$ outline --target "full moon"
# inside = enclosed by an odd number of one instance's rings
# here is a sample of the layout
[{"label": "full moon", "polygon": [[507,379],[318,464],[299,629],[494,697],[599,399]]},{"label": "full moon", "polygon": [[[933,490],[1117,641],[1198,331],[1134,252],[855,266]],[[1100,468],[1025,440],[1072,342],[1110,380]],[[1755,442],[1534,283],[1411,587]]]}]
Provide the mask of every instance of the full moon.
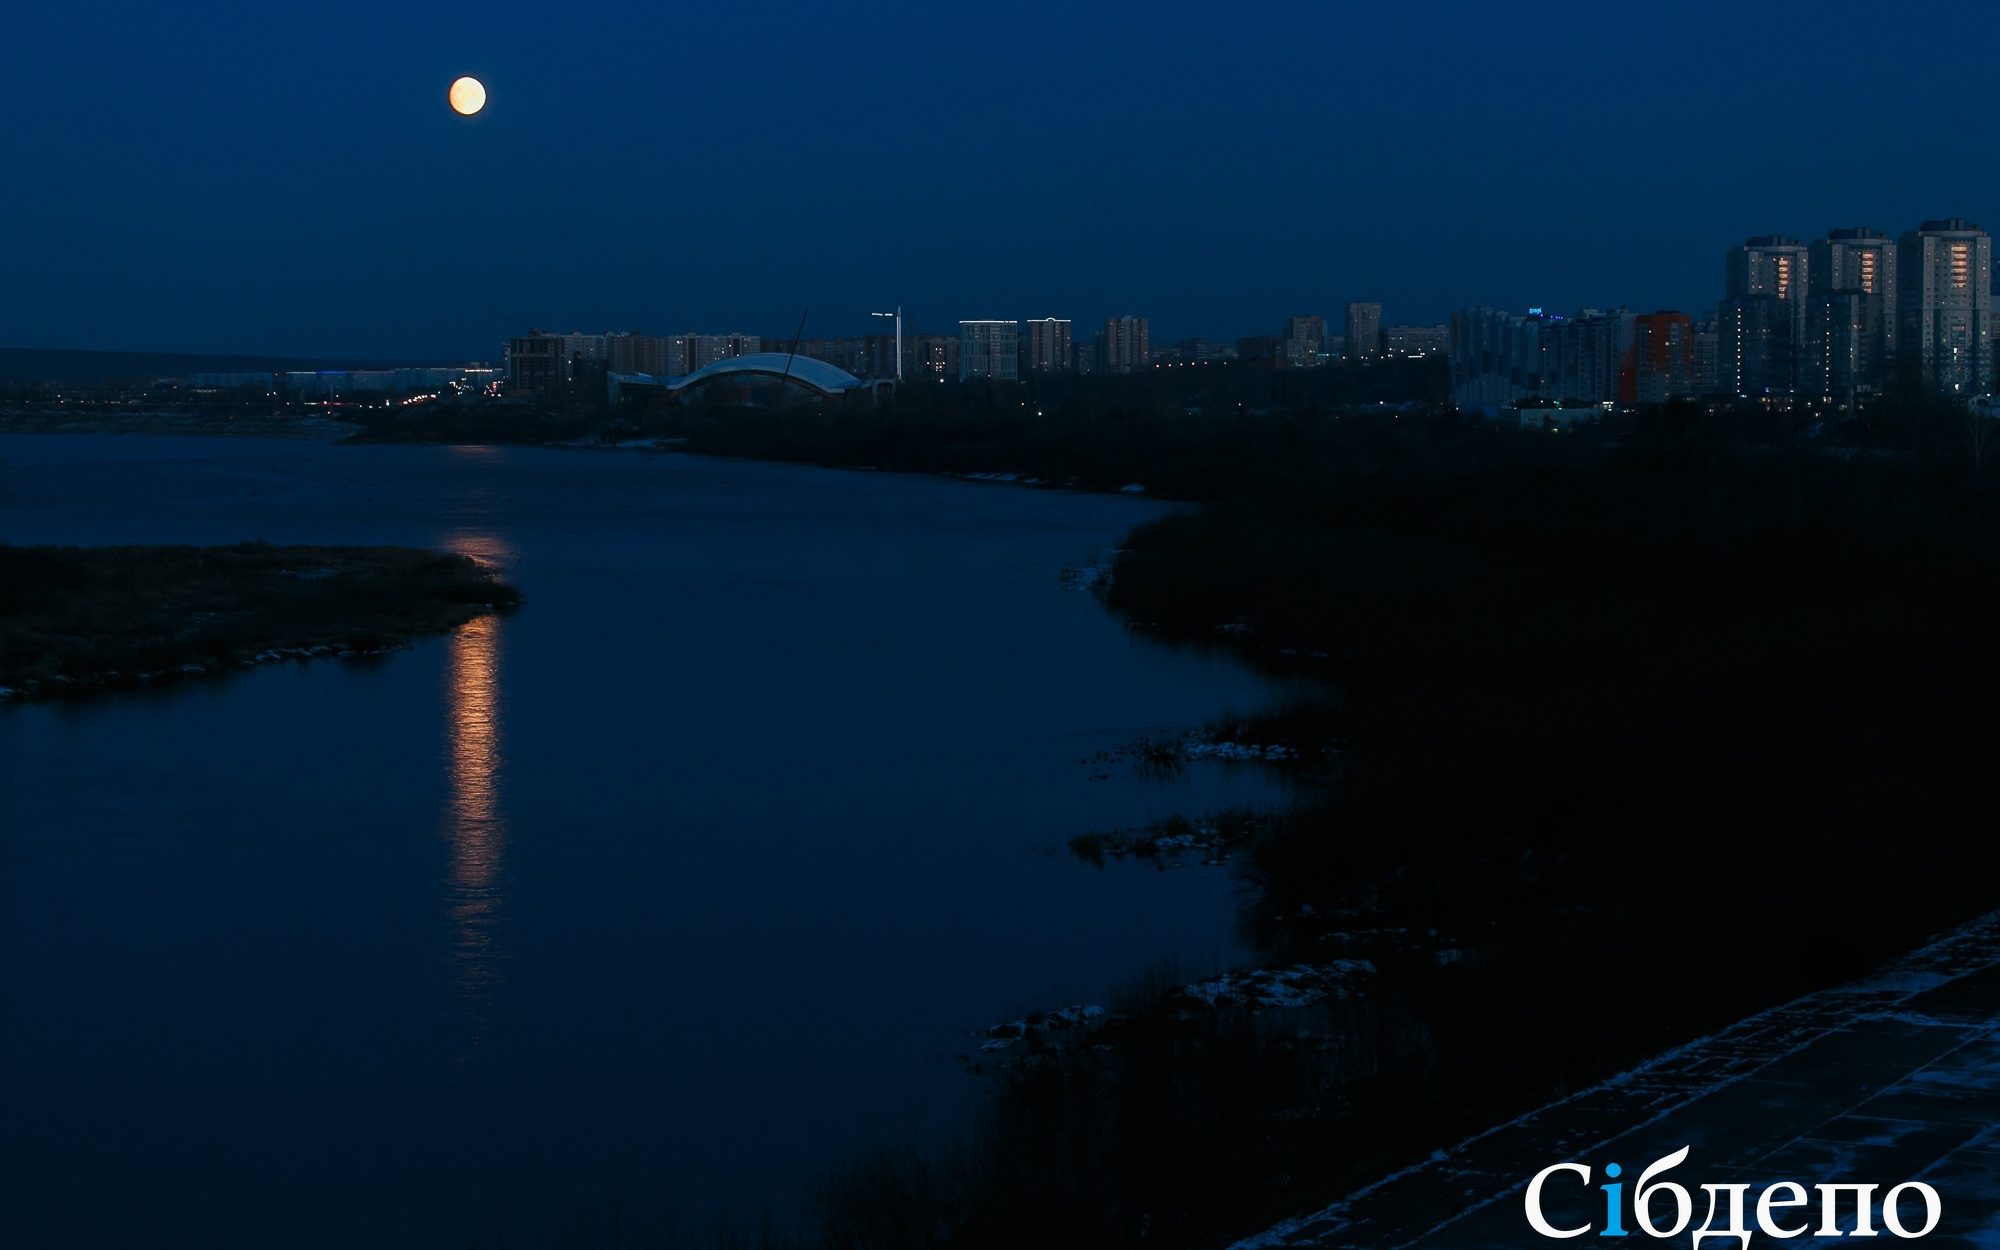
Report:
[{"label": "full moon", "polygon": [[457,79],[451,84],[448,95],[450,105],[458,113],[465,116],[471,116],[481,111],[487,102],[487,91],[478,79],[468,76],[464,76]]}]

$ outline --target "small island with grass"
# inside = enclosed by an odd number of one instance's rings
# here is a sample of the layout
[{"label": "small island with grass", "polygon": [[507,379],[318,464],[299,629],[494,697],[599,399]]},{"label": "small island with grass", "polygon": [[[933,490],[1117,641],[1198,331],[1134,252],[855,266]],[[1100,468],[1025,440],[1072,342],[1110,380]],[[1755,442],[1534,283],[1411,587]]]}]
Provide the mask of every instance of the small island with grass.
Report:
[{"label": "small island with grass", "polygon": [[249,543],[225,546],[0,547],[0,700],[128,688],[284,659],[374,655],[406,645],[417,637],[448,631],[476,616],[515,607],[521,596],[491,568],[465,556],[403,547],[289,546]]}]

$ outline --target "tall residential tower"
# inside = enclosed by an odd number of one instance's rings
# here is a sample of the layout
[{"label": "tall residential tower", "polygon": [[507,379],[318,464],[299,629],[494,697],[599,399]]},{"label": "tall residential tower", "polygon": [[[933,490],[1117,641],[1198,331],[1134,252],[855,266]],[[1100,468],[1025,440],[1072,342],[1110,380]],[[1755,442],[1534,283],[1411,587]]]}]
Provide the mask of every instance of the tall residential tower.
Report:
[{"label": "tall residential tower", "polygon": [[1897,338],[1898,351],[1917,364],[1925,381],[1939,392],[1970,397],[1988,391],[1992,386],[1991,263],[1990,238],[1984,230],[1959,218],[1931,220],[1902,236],[1896,252]]},{"label": "tall residential tower", "polygon": [[1373,302],[1352,302],[1346,306],[1346,353],[1349,358],[1365,360],[1380,356],[1382,348],[1382,304]]},{"label": "tall residential tower", "polygon": [[1098,347],[1103,372],[1113,374],[1128,374],[1141,372],[1150,367],[1149,323],[1144,317],[1124,316],[1107,320]]},{"label": "tall residential tower", "polygon": [[1860,395],[1878,391],[1886,381],[1896,342],[1896,246],[1889,237],[1866,227],[1834,230],[1810,250],[1806,372],[1801,383],[1801,393],[1852,407]]},{"label": "tall residential tower", "polygon": [[1774,235],[1753,237],[1727,253],[1725,299],[1717,317],[1721,325],[1719,369],[1723,388],[1736,395],[1791,394],[1808,371],[1806,361],[1809,252],[1796,240]]},{"label": "tall residential tower", "polygon": [[1019,324],[1011,320],[962,320],[959,324],[960,331],[957,358],[957,372],[960,380],[989,379],[1000,381],[1017,381],[1019,377]]},{"label": "tall residential tower", "polygon": [[1043,373],[1071,371],[1072,365],[1072,325],[1068,319],[1045,318],[1027,321],[1027,334],[1023,364],[1025,371]]}]

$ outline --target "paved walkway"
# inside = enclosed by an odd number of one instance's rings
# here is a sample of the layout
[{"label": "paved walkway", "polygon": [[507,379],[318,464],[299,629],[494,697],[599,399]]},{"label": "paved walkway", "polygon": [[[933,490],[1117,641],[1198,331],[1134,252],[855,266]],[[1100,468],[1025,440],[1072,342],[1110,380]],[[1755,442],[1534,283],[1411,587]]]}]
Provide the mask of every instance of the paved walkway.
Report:
[{"label": "paved walkway", "polygon": [[[1907,956],[1870,980],[1799,999],[1677,1049],[1597,1086],[1499,1126],[1316,1212],[1240,1243],[1236,1250],[1501,1250],[1606,1244],[1597,1235],[1565,1241],[1547,1240],[1528,1227],[1522,1203],[1527,1180],[1549,1164],[1573,1160],[1595,1168],[1592,1185],[1603,1184],[1605,1163],[1620,1162],[1630,1197],[1641,1168],[1685,1145],[1692,1149],[1686,1162],[1666,1175],[1696,1195],[1691,1229],[1669,1242],[1638,1233],[1618,1245],[1687,1247],[1707,1208],[1699,1184],[1750,1183],[1751,1202],[1771,1182],[1879,1182],[1876,1198],[1906,1180],[1924,1180],[1942,1195],[1943,1221],[1916,1244],[1930,1250],[2000,1246],[2000,911]],[[1557,1226],[1603,1225],[1600,1196],[1571,1175],[1551,1181],[1547,1214]],[[1901,1245],[1876,1222],[1876,1239],[1773,1239],[1757,1232],[1752,1208],[1753,1245],[1800,1247]],[[1786,1222],[1818,1224],[1817,1197],[1807,1213],[1782,1212]],[[1922,1227],[1922,1205],[1913,1198],[1902,1207],[1909,1227]],[[1739,1243],[1719,1237],[1701,1244],[1721,1250]]]}]

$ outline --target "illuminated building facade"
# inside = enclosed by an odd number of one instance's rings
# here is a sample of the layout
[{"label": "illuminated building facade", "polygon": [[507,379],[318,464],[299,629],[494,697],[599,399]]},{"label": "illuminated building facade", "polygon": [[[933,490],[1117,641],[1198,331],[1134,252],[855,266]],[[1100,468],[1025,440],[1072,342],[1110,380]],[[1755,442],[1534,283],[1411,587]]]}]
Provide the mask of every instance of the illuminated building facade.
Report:
[{"label": "illuminated building facade", "polygon": [[1897,339],[1899,350],[1915,362],[1926,382],[1940,393],[1970,397],[1988,392],[1992,385],[1991,303],[1992,261],[1989,235],[1982,229],[1959,218],[1932,220],[1903,235],[1897,247]]},{"label": "illuminated building facade", "polygon": [[1381,333],[1385,353],[1390,356],[1415,357],[1445,354],[1449,348],[1450,337],[1448,324],[1428,326],[1391,326]]},{"label": "illuminated building facade", "polygon": [[1865,227],[1836,230],[1812,245],[1809,262],[1810,294],[1808,310],[1806,369],[1801,381],[1801,394],[1851,407],[1861,395],[1880,391],[1896,349],[1896,246],[1888,236]]},{"label": "illuminated building facade", "polygon": [[958,322],[960,327],[957,360],[959,380],[988,379],[1002,381],[1016,381],[1019,377],[1019,330],[1017,322],[1010,320],[965,320]]},{"label": "illuminated building facade", "polygon": [[1125,316],[1107,320],[1098,345],[1102,372],[1109,374],[1129,374],[1143,371],[1150,366],[1149,324],[1146,318]]},{"label": "illuminated building facade", "polygon": [[1283,335],[1276,346],[1275,363],[1281,368],[1305,368],[1316,367],[1323,363],[1326,335],[1325,318],[1316,315],[1300,314],[1287,318]]},{"label": "illuminated building facade", "polygon": [[1382,304],[1370,302],[1352,302],[1345,307],[1346,352],[1349,358],[1363,360],[1372,359],[1380,355],[1382,344]]},{"label": "illuminated building facade", "polygon": [[[1755,387],[1736,394],[1792,394],[1805,372],[1810,255],[1807,247],[1794,239],[1774,235],[1753,237],[1726,255],[1725,308],[1718,319],[1724,323],[1754,321],[1762,328],[1755,335],[1722,336],[1719,344],[1723,357],[1721,370],[1726,378],[1749,379]],[[1735,301],[1749,301],[1730,313],[1726,306]],[[1767,298],[1775,303],[1767,311],[1759,301]],[[1751,358],[1730,353],[1743,351],[1755,353]]]},{"label": "illuminated building facade", "polygon": [[1023,365],[1027,372],[1044,373],[1066,373],[1073,369],[1072,344],[1072,323],[1067,319],[1046,318],[1027,321],[1027,333]]},{"label": "illuminated building facade", "polygon": [[1623,346],[1617,378],[1617,402],[1628,405],[1661,404],[1673,399],[1691,397],[1697,392],[1696,375],[1695,326],[1690,316],[1673,310],[1642,314],[1630,320],[1630,336]]}]

